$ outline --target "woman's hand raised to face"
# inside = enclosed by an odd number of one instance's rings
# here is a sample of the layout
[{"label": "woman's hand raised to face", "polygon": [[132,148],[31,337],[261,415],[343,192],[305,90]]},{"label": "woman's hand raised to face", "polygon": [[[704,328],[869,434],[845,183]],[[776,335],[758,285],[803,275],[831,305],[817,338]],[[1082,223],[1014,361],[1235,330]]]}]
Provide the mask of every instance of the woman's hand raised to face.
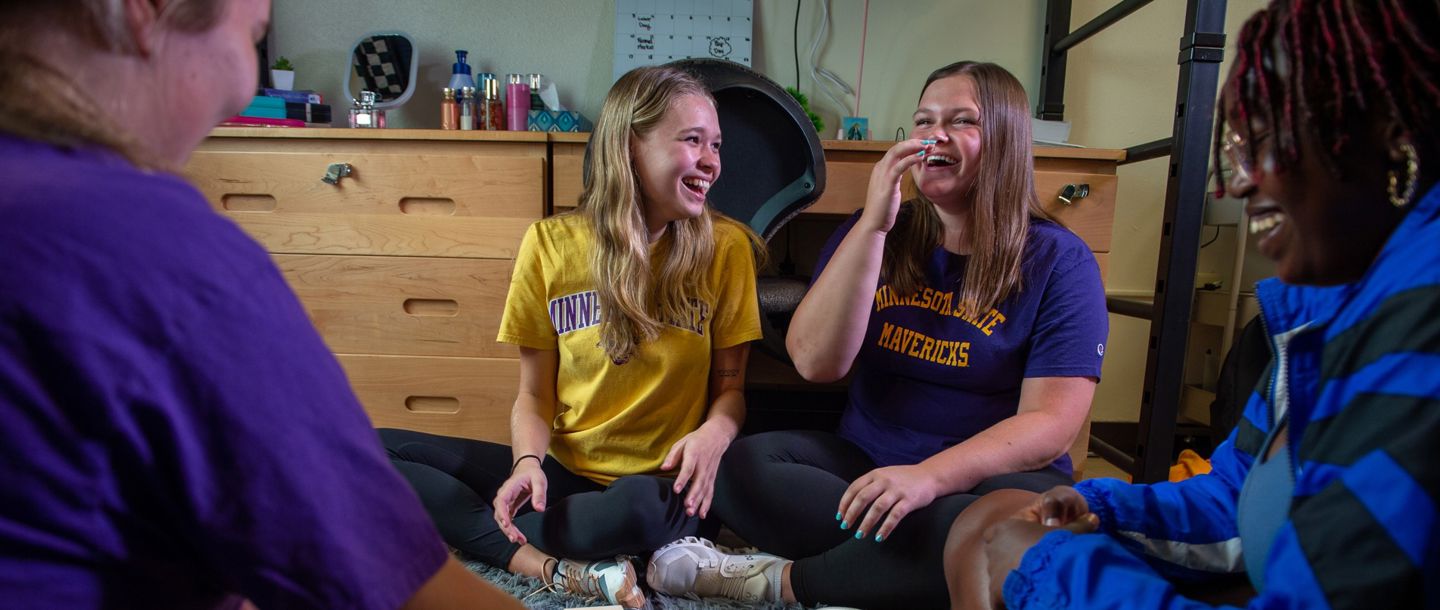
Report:
[{"label": "woman's hand raised to face", "polygon": [[921,465],[902,465],[875,469],[857,479],[848,487],[841,500],[837,514],[842,529],[855,529],[857,539],[871,537],[878,542],[885,540],[905,516],[932,503],[937,495],[937,482]]},{"label": "woman's hand raised to face", "polygon": [[[873,168],[869,183],[865,208],[859,222],[867,229],[884,233],[893,227],[901,199],[900,181],[905,172],[924,161],[924,156],[932,147],[936,140],[909,139],[896,143]],[[937,138],[947,139],[942,132]]]},{"label": "woman's hand raised to face", "polygon": [[513,544],[527,544],[527,539],[514,524],[514,517],[526,500],[530,500],[535,511],[544,511],[548,484],[548,480],[537,460],[520,460],[516,465],[514,471],[497,492],[493,505],[493,517],[501,530]]}]

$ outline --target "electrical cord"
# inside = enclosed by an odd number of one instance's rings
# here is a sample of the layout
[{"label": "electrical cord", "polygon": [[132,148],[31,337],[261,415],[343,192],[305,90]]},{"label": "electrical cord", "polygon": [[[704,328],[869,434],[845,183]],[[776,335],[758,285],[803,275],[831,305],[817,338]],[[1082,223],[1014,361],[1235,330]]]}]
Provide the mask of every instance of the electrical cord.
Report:
[{"label": "electrical cord", "polygon": [[800,74],[799,63],[798,40],[798,24],[800,16],[801,5],[803,4],[803,0],[796,0],[796,7],[792,38],[792,44],[794,56],[795,76],[795,88],[797,92],[800,91]]},{"label": "electrical cord", "polygon": [[1215,230],[1215,235],[1207,241],[1198,247],[1202,249],[1210,245],[1215,242],[1218,238],[1220,233],[1220,227],[1216,225]]},{"label": "electrical cord", "polygon": [[[817,88],[839,108],[842,113],[848,111],[849,107],[842,99],[842,95],[854,95],[855,91],[837,75],[829,70],[819,66],[816,55],[820,45],[828,33],[830,17],[830,0],[821,0],[822,12],[822,20],[820,29],[812,44],[810,51],[811,77],[816,83]],[[837,95],[833,89],[839,89],[841,93]]]}]

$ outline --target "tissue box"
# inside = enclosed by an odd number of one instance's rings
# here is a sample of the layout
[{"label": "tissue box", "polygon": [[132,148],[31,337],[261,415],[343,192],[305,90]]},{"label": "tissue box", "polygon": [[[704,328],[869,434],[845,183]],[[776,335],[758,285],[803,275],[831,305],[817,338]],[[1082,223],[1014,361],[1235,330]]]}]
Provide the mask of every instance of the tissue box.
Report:
[{"label": "tissue box", "polygon": [[528,131],[551,132],[586,132],[591,131],[592,125],[580,113],[573,111],[530,110],[528,113],[527,126]]}]

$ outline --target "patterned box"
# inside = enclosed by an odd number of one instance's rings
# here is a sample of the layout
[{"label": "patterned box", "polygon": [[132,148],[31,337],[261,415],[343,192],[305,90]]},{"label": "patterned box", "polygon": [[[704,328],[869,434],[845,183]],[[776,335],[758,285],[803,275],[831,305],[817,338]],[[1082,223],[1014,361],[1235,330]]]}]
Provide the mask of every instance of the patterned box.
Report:
[{"label": "patterned box", "polygon": [[529,110],[526,128],[530,131],[551,132],[586,132],[591,131],[592,127],[591,123],[579,113],[574,111]]}]

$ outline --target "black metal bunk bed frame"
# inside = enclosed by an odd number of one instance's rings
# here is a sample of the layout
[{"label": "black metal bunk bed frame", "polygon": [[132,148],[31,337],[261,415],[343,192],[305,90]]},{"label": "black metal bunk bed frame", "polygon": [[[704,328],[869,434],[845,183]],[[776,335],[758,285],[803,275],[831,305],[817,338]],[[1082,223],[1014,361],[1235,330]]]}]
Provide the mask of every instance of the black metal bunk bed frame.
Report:
[{"label": "black metal bunk bed frame", "polygon": [[[1167,480],[1183,387],[1183,375],[1205,194],[1220,64],[1224,58],[1226,0],[1187,0],[1186,17],[1178,53],[1179,77],[1172,137],[1130,147],[1122,164],[1170,156],[1162,230],[1153,304],[1112,298],[1106,300],[1110,312],[1151,320],[1135,457],[1092,435],[1090,446],[1096,453],[1129,471],[1136,482],[1153,482]],[[1069,49],[1151,2],[1147,0],[1124,0],[1071,33],[1071,0],[1047,0],[1046,26],[1037,117],[1048,120],[1063,120],[1066,55]]]}]

